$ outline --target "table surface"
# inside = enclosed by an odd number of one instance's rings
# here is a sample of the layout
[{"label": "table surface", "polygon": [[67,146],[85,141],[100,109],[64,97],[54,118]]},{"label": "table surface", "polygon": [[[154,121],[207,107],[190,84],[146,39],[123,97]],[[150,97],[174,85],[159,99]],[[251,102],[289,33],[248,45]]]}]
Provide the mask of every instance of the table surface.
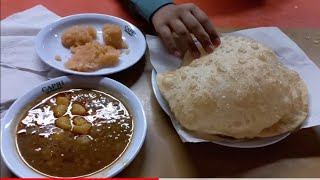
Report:
[{"label": "table surface", "polygon": [[[148,130],[145,142],[141,150],[133,162],[124,170],[117,177],[320,177],[320,127],[304,129],[294,133],[279,143],[267,147],[252,149],[238,149],[225,147],[209,143],[200,143],[196,144],[182,143],[172,125],[169,118],[160,107],[155,98],[152,90],[151,81],[151,67],[147,51],[145,57],[131,68],[120,73],[112,75],[111,77],[125,84],[131,88],[141,100],[146,114],[148,125]],[[251,24],[244,21],[235,20],[237,16],[226,13],[221,19],[229,20],[237,25],[231,27],[226,23],[217,23],[220,27],[230,27],[228,28],[217,28],[221,32],[234,31],[240,27],[261,26],[273,25],[282,27],[282,30],[300,46],[311,59],[320,67],[320,45],[313,42],[315,40],[320,39],[320,30],[319,21],[317,22],[306,19],[303,23],[298,23],[287,22],[291,25],[281,23],[281,20],[267,20],[258,24]],[[28,1],[10,0],[1,0],[1,19],[11,14],[31,7],[39,3],[43,4],[61,16],[92,11],[103,12],[119,16],[132,22],[135,22],[116,1],[107,1],[111,4],[102,8],[97,5],[88,6],[88,11],[85,7],[85,1],[79,0],[83,4],[69,10],[62,1],[55,0],[56,4],[49,0],[32,0]],[[1,170],[1,177],[14,177],[2,163]],[[282,6],[291,6],[296,3],[301,5],[303,1],[293,0]],[[90,2],[103,2],[98,0],[90,0]],[[305,0],[307,5],[312,0]],[[318,12],[318,18],[313,18],[318,20],[320,17]],[[203,7],[204,1],[196,1],[201,2]],[[317,4],[320,1],[312,1]],[[259,9],[265,9],[268,7],[262,7]],[[209,15],[211,18],[216,16]],[[229,3],[233,1],[225,1]],[[263,1],[267,3],[270,1]]]}]

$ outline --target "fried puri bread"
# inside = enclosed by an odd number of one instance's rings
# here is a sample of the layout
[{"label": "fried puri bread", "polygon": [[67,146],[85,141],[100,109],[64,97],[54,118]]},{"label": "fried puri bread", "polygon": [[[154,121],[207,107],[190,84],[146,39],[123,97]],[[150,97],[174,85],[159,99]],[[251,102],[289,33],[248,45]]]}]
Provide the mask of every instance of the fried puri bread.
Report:
[{"label": "fried puri bread", "polygon": [[157,81],[161,94],[167,101],[176,119],[182,127],[188,130],[200,133],[227,136],[240,139],[244,138],[269,137],[292,131],[300,126],[305,120],[308,114],[308,93],[306,85],[296,72],[290,69],[279,62],[273,50],[260,43],[245,37],[229,36],[225,36],[221,38],[221,45],[210,54],[203,53],[200,59],[191,60],[190,54],[186,52],[182,67],[174,71],[162,72],[157,74]]}]

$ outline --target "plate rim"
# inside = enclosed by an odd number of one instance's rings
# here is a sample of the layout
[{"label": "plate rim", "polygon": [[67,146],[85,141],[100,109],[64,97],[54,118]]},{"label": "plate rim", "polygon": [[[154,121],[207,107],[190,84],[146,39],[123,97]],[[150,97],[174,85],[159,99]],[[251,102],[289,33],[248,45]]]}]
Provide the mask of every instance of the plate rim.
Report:
[{"label": "plate rim", "polygon": [[[105,14],[97,13],[82,13],[78,14],[75,14],[63,17],[49,24],[42,28],[41,29],[37,34],[35,38],[35,46],[34,48],[38,57],[42,60],[41,61],[52,68],[62,72],[67,73],[72,75],[91,76],[108,75],[120,72],[125,70],[131,67],[141,60],[141,59],[144,55],[147,47],[145,35],[141,32],[141,30],[131,23],[125,20],[115,16]],[[58,26],[59,24],[70,21],[78,20],[80,18],[109,18],[117,20],[129,25],[130,27],[134,27],[135,31],[141,38],[142,43],[143,45],[142,49],[141,54],[139,54],[138,58],[128,65],[118,69],[119,70],[115,70],[108,72],[101,71],[83,72],[71,70],[64,68],[59,68],[48,62],[51,60],[44,60],[46,59],[44,55],[41,50],[41,45],[46,34],[49,33],[50,29],[52,29]]]}]

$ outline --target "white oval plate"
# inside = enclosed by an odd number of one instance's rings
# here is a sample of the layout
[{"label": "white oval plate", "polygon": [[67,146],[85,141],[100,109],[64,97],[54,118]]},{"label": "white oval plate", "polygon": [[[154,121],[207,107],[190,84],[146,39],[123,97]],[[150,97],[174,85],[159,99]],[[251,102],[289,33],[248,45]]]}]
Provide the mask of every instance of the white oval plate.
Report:
[{"label": "white oval plate", "polygon": [[40,174],[33,170],[25,164],[18,153],[16,145],[16,132],[17,126],[20,120],[16,118],[19,113],[23,112],[23,108],[29,103],[33,102],[38,97],[45,94],[48,89],[48,86],[52,87],[55,83],[55,90],[59,90],[61,88],[97,88],[101,87],[108,90],[109,94],[114,94],[124,102],[132,113],[134,121],[134,127],[132,139],[128,147],[120,158],[110,166],[87,177],[94,177],[98,178],[107,177],[111,177],[115,175],[125,168],[136,156],[143,144],[146,135],[147,125],[145,114],[141,103],[136,95],[128,88],[124,85],[114,80],[108,78],[100,77],[70,76],[64,76],[57,78],[45,82],[32,89],[13,103],[13,104],[6,113],[1,123],[1,153],[3,160],[11,171],[19,177],[24,178],[42,178],[46,176]]},{"label": "white oval plate", "polygon": [[[210,142],[221,145],[230,147],[239,148],[254,148],[267,146],[278,142],[290,135],[290,133],[286,133],[281,135],[273,137],[267,138],[259,138],[250,140],[236,141],[228,139],[218,138],[220,139],[211,140]],[[157,74],[155,69],[153,69],[151,78],[153,90],[156,98],[161,107],[166,113],[170,118],[173,124],[177,124],[173,114],[172,113],[167,102],[162,96],[158,87],[156,79],[156,74]],[[187,132],[182,129],[179,129],[179,131],[183,131],[183,133],[193,138],[195,138],[199,141],[206,141],[198,138]]]},{"label": "white oval plate", "polygon": [[[144,36],[139,29],[130,23],[122,19],[112,16],[100,14],[80,14],[64,17],[57,21],[50,24],[44,28],[37,34],[35,42],[35,48],[38,55],[45,63],[54,68],[67,73],[71,74],[91,76],[102,75],[106,75],[118,72],[130,67],[140,60],[144,54],[146,47],[146,41]],[[119,58],[119,62],[116,66],[104,68],[93,72],[80,72],[71,70],[64,67],[64,63],[71,57],[71,53],[69,49],[65,48],[62,44],[61,40],[61,36],[64,30],[76,25],[89,25],[95,27],[97,31],[97,40],[101,43],[103,43],[102,32],[102,26],[107,23],[114,24],[121,26],[122,32],[122,37],[125,42],[128,46],[128,49],[124,49],[121,54]],[[62,61],[55,60],[55,56],[61,56]]]}]

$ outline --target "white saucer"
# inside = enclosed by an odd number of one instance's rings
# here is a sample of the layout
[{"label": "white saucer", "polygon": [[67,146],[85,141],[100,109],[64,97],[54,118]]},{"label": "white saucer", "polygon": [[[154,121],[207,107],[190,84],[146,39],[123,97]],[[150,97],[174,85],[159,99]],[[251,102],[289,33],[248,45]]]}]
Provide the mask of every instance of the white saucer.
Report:
[{"label": "white saucer", "polygon": [[[59,20],[50,24],[41,30],[38,34],[35,41],[35,45],[36,51],[39,56],[45,63],[54,68],[69,74],[73,74],[91,76],[102,75],[106,75],[118,72],[130,67],[140,60],[144,54],[146,49],[146,41],[144,36],[140,30],[136,27],[130,23],[122,19],[112,16],[100,14],[79,14],[62,18]],[[64,67],[64,64],[71,56],[70,50],[64,47],[61,42],[61,36],[64,30],[76,25],[89,25],[95,27],[97,31],[97,40],[103,44],[102,33],[102,26],[107,23],[114,24],[121,26],[122,32],[122,37],[125,42],[128,46],[128,49],[123,50],[119,58],[119,64],[113,67],[104,68],[93,72],[81,72],[70,70]],[[57,61],[54,56],[60,56],[62,59],[62,61]]]}]

